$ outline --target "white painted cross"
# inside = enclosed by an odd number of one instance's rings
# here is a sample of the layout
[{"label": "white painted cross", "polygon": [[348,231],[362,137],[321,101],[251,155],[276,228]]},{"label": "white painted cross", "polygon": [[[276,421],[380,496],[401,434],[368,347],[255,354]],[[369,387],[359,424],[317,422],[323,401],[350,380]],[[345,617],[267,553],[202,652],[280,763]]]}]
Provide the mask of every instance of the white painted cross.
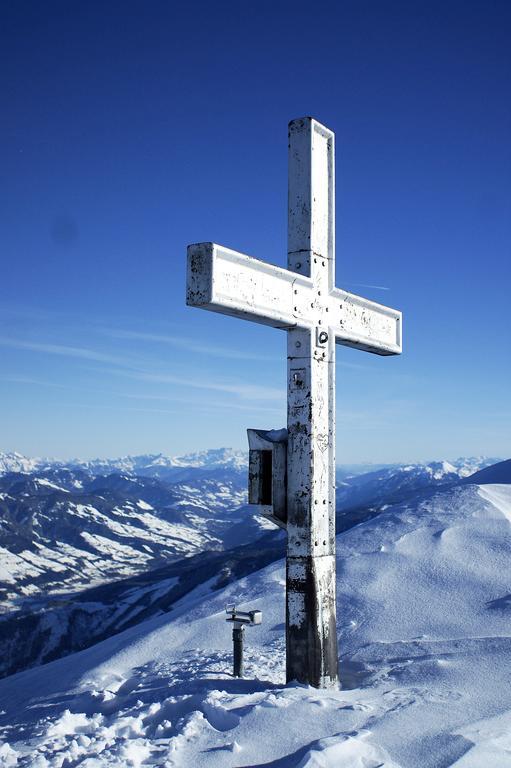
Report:
[{"label": "white painted cross", "polygon": [[336,684],[338,679],[335,589],[335,342],[382,355],[400,354],[401,350],[401,313],[335,288],[334,133],[309,117],[291,121],[289,130],[288,269],[281,268],[212,243],[195,244],[188,247],[187,304],[287,330],[288,347],[287,582],[286,636],[287,642],[287,678],[320,687]]}]

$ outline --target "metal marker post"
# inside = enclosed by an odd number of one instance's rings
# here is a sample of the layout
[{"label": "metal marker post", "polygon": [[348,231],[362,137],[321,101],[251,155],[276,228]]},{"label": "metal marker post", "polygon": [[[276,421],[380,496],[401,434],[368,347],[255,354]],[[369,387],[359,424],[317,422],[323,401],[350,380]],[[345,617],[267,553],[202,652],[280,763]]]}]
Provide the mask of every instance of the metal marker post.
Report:
[{"label": "metal marker post", "polygon": [[243,653],[244,631],[244,626],[235,622],[233,629],[233,676],[239,678],[243,677],[244,670],[243,663]]},{"label": "metal marker post", "polygon": [[262,620],[262,611],[256,610],[246,612],[237,610],[235,605],[228,605],[225,610],[229,617],[226,621],[233,623],[233,630],[232,634],[233,640],[233,677],[242,678],[244,673],[243,657],[244,635],[245,626],[252,626],[261,624]]}]

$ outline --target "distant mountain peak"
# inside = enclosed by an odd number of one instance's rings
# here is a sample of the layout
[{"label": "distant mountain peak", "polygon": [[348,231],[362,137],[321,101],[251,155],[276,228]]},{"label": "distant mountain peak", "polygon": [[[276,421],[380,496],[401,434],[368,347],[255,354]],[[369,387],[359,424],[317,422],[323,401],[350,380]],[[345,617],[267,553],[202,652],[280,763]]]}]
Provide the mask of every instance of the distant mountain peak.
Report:
[{"label": "distant mountain peak", "polygon": [[230,467],[240,469],[247,467],[247,453],[240,451],[236,451],[230,448],[223,447],[223,448],[203,450],[171,458],[172,466],[183,467],[198,467],[205,468]]},{"label": "distant mountain peak", "polygon": [[102,459],[98,458],[62,460],[43,458],[29,458],[15,451],[9,452],[0,452],[0,475],[13,472],[28,473],[43,470],[61,468],[81,469],[88,472],[108,474],[112,472],[118,472],[132,474],[158,474],[158,470],[174,469],[202,469],[207,470],[224,469],[244,470],[248,464],[248,453],[241,451],[237,451],[227,447],[209,449],[176,456],[169,456],[162,453],[153,454],[129,455],[113,458]]},{"label": "distant mountain peak", "polygon": [[35,458],[28,458],[24,456],[16,451],[0,453],[0,475],[12,472],[19,472],[28,473],[33,471],[42,465],[47,463],[46,460]]}]

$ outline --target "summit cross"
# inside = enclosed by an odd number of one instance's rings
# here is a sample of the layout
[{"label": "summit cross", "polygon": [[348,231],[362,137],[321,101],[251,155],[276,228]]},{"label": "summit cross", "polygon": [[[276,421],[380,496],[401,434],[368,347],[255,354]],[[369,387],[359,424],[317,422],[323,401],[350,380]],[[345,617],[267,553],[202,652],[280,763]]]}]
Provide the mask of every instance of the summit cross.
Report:
[{"label": "summit cross", "polygon": [[338,684],[338,659],[336,618],[335,515],[335,343],[382,355],[392,355],[401,353],[401,313],[335,287],[334,133],[310,117],[292,120],[289,125],[288,176],[288,268],[284,269],[213,243],[201,243],[188,246],[187,304],[287,330],[287,427],[288,433],[287,458],[286,659],[286,678],[319,687],[326,687]]}]

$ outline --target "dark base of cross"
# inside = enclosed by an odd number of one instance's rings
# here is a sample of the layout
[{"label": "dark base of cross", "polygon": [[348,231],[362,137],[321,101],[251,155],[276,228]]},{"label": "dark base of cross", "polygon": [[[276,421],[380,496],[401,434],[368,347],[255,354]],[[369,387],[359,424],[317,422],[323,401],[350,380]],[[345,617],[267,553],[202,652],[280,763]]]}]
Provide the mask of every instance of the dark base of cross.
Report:
[{"label": "dark base of cross", "polygon": [[[288,607],[286,614],[286,682],[296,681],[322,688],[338,685],[338,651],[335,603],[335,567],[334,563],[322,564],[319,574],[315,557],[295,558],[287,558],[286,577],[287,589],[292,591],[292,595],[297,597],[303,594],[303,602],[307,620],[301,623],[294,623]],[[329,583],[325,583],[325,572],[333,575]],[[299,580],[295,578],[297,571],[304,573],[304,578]],[[329,558],[333,556],[323,556]]]}]

